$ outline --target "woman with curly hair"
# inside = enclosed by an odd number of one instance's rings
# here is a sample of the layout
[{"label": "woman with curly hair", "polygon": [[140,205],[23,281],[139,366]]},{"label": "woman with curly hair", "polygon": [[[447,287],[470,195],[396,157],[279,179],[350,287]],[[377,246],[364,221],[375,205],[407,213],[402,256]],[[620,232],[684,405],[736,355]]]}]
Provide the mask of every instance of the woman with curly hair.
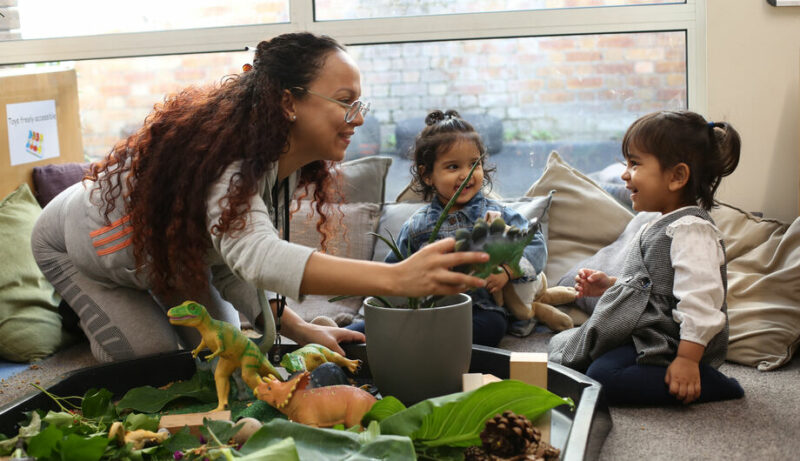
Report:
[{"label": "woman with curly hair", "polygon": [[238,311],[257,326],[263,325],[258,316],[271,307],[273,314],[263,319],[264,341],[270,345],[275,336],[274,314],[281,333],[301,344],[315,342],[342,353],[338,343],[365,340],[360,332],[310,324],[285,307],[285,295],[296,300],[307,294],[398,295],[456,294],[468,286],[483,286],[484,280],[450,271],[449,267],[487,259],[483,253],[453,253],[454,240],[445,240],[396,265],[340,258],[282,240],[288,233],[289,201],[298,187],[311,194],[319,213],[323,247],[332,230],[329,206],[339,198],[331,169],[342,160],[355,128],[362,124],[369,107],[358,100],[361,90],[359,69],[343,47],[330,37],[299,33],[281,35],[258,44],[252,68],[212,86],[186,89],[158,104],[139,130],[116,146],[103,161],[93,164],[86,179],[62,192],[43,211],[32,234],[33,251],[41,270],[76,313],[98,361],[114,361],[196,345],[194,330],[170,326],[164,310],[189,298],[205,305],[212,317],[239,326]]}]

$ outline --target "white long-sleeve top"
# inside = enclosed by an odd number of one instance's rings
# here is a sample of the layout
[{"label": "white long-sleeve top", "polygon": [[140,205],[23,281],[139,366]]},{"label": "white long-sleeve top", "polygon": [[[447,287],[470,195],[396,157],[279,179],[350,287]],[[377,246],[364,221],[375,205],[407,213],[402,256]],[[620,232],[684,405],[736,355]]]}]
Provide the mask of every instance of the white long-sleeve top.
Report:
[{"label": "white long-sleeve top", "polygon": [[680,324],[681,340],[686,340],[706,346],[711,339],[725,327],[726,314],[721,311],[725,294],[721,277],[720,266],[725,263],[725,255],[721,242],[721,231],[710,222],[695,216],[687,216],[677,220],[667,227],[666,234],[672,238],[671,251],[671,260],[674,271],[673,292],[678,301],[677,307],[673,312],[673,319]]}]

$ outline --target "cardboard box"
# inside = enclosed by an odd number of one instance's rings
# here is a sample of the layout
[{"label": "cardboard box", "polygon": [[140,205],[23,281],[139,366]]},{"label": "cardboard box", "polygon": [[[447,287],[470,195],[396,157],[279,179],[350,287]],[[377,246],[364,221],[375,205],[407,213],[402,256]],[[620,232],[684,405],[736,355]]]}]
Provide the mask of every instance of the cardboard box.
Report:
[{"label": "cardboard box", "polygon": [[34,73],[16,69],[9,73],[0,74],[0,114],[2,118],[0,125],[0,200],[24,182],[28,182],[33,190],[31,175],[33,167],[41,165],[84,161],[80,123],[76,73],[74,69]]}]

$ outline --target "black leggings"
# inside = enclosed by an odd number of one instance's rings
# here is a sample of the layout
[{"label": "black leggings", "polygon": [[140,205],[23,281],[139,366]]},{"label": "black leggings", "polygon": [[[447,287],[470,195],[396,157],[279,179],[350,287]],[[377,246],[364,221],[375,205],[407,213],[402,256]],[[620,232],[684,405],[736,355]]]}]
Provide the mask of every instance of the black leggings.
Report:
[{"label": "black leggings", "polygon": [[[672,405],[682,403],[676,397],[669,393],[669,389],[665,382],[666,367],[636,364],[637,353],[633,344],[627,344],[602,355],[589,366],[586,375],[601,383],[607,399],[612,404],[657,405]],[[716,369],[706,364],[700,364],[701,392],[696,403],[726,400],[740,398],[744,395],[744,391],[736,379],[727,377]]]}]

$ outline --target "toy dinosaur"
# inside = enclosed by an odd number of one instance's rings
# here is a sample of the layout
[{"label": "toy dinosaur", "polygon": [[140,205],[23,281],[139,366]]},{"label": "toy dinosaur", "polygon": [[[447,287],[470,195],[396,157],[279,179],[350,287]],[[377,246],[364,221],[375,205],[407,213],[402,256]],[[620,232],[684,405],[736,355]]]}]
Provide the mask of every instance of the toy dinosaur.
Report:
[{"label": "toy dinosaur", "polygon": [[283,356],[280,363],[289,373],[292,373],[305,370],[312,371],[322,363],[331,362],[341,367],[346,368],[353,374],[361,367],[361,361],[348,359],[322,345],[312,343],[304,346]]},{"label": "toy dinosaur", "polygon": [[[490,254],[489,262],[467,266],[460,266],[455,269],[483,278],[491,274],[501,272],[500,265],[508,265],[515,274],[523,273],[519,265],[525,248],[533,239],[539,227],[539,218],[534,217],[529,223],[528,229],[524,232],[513,226],[507,226],[503,219],[496,215],[486,215],[490,222],[484,219],[477,220],[472,230],[461,229],[456,232],[456,251],[484,251]],[[541,272],[537,283],[519,284],[506,284],[502,291],[492,293],[496,303],[507,307],[514,317],[520,320],[525,320],[535,317],[554,331],[560,331],[574,327],[570,316],[553,306],[575,301],[577,294],[575,288],[558,286],[548,288],[546,276]]]},{"label": "toy dinosaur", "polygon": [[336,385],[307,389],[311,375],[308,371],[304,371],[286,382],[281,382],[271,376],[261,380],[260,384],[254,389],[254,395],[260,400],[266,402],[284,414],[292,421],[316,427],[330,427],[340,424],[350,427],[360,424],[362,418],[370,410],[376,399],[372,394],[360,388],[347,385]]},{"label": "toy dinosaur", "polygon": [[220,411],[227,408],[230,385],[229,379],[234,370],[240,367],[243,380],[252,390],[261,383],[260,376],[270,374],[279,378],[280,374],[260,351],[257,345],[234,326],[226,322],[215,320],[210,317],[203,305],[193,301],[186,301],[180,305],[172,308],[167,312],[170,324],[193,327],[199,331],[202,338],[200,343],[192,352],[193,357],[197,357],[200,351],[207,347],[212,353],[205,358],[210,361],[215,357],[220,356],[214,372],[218,401],[218,406],[213,411]]}]

